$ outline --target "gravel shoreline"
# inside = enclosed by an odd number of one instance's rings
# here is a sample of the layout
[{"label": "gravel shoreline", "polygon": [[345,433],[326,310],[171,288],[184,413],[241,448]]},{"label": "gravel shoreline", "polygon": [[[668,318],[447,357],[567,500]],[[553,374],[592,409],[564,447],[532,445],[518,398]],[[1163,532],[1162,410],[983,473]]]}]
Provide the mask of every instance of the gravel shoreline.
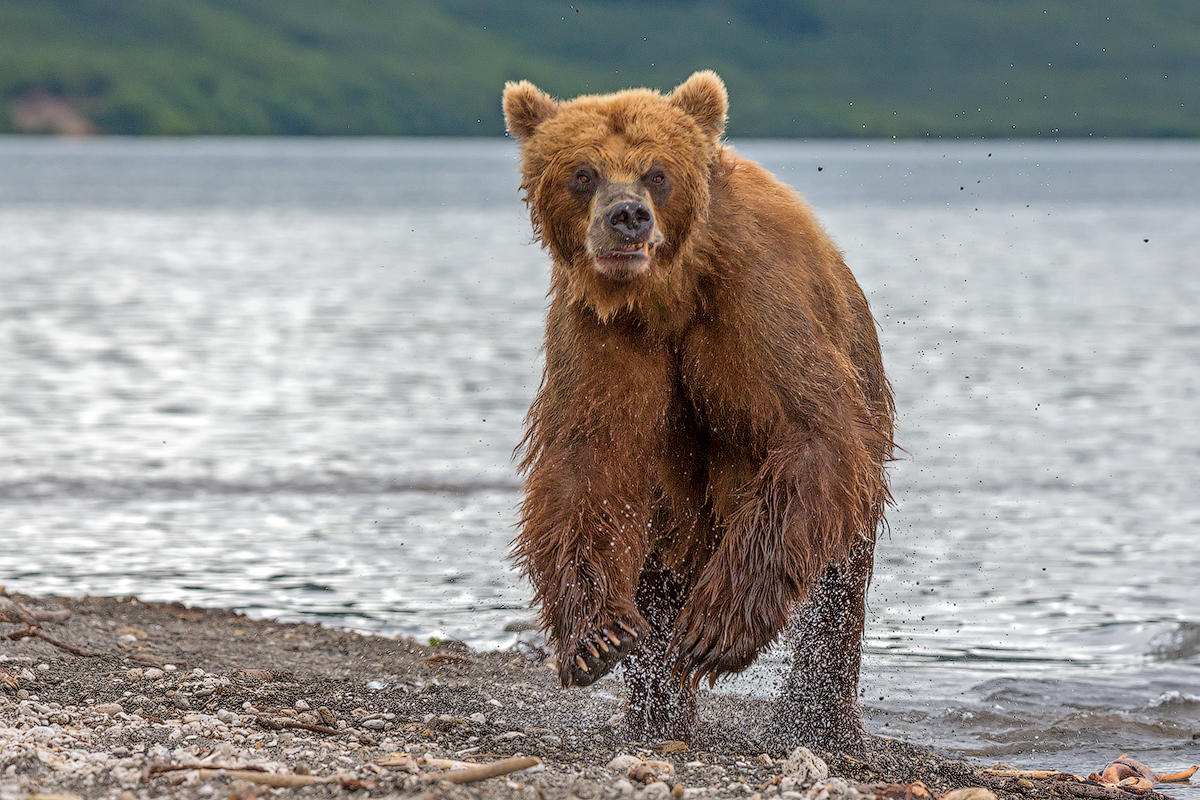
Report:
[{"label": "gravel shoreline", "polygon": [[[71,612],[68,621],[44,625],[44,633],[88,655],[77,655],[36,636],[16,622],[0,622],[0,800],[22,800],[43,793],[98,798],[247,798],[298,793],[311,797],[400,796],[460,798],[641,798],[778,797],[787,800],[942,797],[952,790],[984,787],[1002,798],[1062,795],[1105,797],[1128,794],[1065,792],[1053,783],[980,774],[979,767],[893,740],[871,738],[865,760],[771,749],[758,740],[757,721],[768,718],[763,700],[703,694],[700,733],[689,748],[679,743],[627,743],[617,733],[623,691],[618,681],[603,680],[586,690],[561,690],[544,658],[535,652],[475,652],[455,641],[428,648],[412,640],[377,637],[314,625],[257,621],[233,612],[109,598],[7,598],[28,610]],[[450,783],[474,775],[458,769],[498,763],[528,768],[468,783]],[[947,800],[991,800],[991,793],[957,791]]]}]

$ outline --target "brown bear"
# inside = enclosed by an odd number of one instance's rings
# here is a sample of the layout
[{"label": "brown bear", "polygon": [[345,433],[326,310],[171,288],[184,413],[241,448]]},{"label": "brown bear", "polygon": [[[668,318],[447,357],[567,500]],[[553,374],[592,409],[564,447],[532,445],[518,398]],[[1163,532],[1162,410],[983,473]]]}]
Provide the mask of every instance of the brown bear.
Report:
[{"label": "brown bear", "polygon": [[786,738],[849,751],[861,748],[861,722],[856,698],[867,585],[872,571],[874,543],[889,496],[884,466],[892,455],[893,405],[873,320],[862,291],[808,205],[767,171],[722,144],[728,95],[717,74],[703,70],[666,95],[643,88],[558,102],[526,81],[506,84],[503,103],[508,131],[520,142],[523,190],[535,233],[552,256],[544,373],[521,446],[524,496],[513,556],[531,582],[564,686],[587,686],[624,659],[629,692],[625,734],[637,740],[690,737],[698,682],[743,670],[784,631],[798,603],[797,649],[774,725]]}]

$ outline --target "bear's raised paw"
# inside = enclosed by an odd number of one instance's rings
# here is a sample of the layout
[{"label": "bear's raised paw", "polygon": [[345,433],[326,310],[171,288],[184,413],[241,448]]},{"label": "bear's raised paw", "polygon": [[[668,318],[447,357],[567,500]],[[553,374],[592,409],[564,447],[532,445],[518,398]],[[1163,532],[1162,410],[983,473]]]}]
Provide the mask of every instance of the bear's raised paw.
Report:
[{"label": "bear's raised paw", "polygon": [[607,625],[600,626],[584,637],[566,653],[566,657],[560,660],[559,677],[564,687],[585,687],[593,683],[608,672],[635,648],[646,633],[634,621],[618,620]]}]

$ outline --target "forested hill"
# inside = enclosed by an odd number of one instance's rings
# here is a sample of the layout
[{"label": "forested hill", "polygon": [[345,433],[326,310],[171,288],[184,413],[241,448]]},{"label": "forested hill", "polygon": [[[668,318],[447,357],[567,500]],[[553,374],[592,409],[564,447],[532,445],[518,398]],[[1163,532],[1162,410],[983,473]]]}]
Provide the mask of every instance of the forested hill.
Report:
[{"label": "forested hill", "polygon": [[726,79],[732,98],[730,133],[735,136],[1200,136],[1200,3],[1195,0],[829,0],[669,0],[662,2],[445,0],[441,2],[358,0],[0,0],[0,131],[49,130],[135,134],[499,135],[503,129],[498,97],[504,80],[527,77],[559,97],[643,85],[669,89],[696,68],[713,67]]}]

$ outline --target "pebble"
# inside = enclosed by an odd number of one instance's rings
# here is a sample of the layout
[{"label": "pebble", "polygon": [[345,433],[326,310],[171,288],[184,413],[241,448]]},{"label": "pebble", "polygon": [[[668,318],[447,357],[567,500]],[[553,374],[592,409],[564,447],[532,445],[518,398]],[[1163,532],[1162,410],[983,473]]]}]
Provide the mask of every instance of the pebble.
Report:
[{"label": "pebble", "polygon": [[668,762],[650,760],[640,761],[628,768],[627,776],[630,780],[647,784],[662,780],[667,776],[674,773],[674,765]]},{"label": "pebble", "polygon": [[470,715],[469,719],[479,724],[486,724],[487,720],[486,715],[477,712]]},{"label": "pebble", "polygon": [[50,670],[50,666],[46,663],[41,663],[37,665],[37,670],[41,672],[47,672]]},{"label": "pebble", "polygon": [[783,767],[783,775],[792,778],[798,782],[805,783],[822,780],[829,776],[829,769],[827,764],[805,747],[797,747],[792,751]]},{"label": "pebble", "polygon": [[983,787],[968,787],[951,790],[942,796],[942,800],[997,800],[996,795],[991,791]]},{"label": "pebble", "polygon": [[124,710],[120,704],[116,703],[106,703],[91,707],[93,712],[108,715],[114,715],[120,713]]},{"label": "pebble", "polygon": [[672,788],[666,783],[661,781],[657,781],[649,784],[643,789],[639,796],[648,800],[665,800],[671,796]]},{"label": "pebble", "polygon": [[164,671],[158,668],[152,667],[144,670],[144,678],[151,680],[156,680],[163,677]]},{"label": "pebble", "polygon": [[387,724],[385,720],[381,718],[375,718],[366,720],[360,723],[363,728],[370,730],[382,730],[385,726]]},{"label": "pebble", "polygon": [[622,773],[626,773],[630,768],[642,760],[638,757],[628,754],[619,754],[607,763],[608,768],[613,769]]},{"label": "pebble", "polygon": [[803,795],[803,800],[857,800],[864,796],[858,790],[843,779],[834,777],[817,781]]}]

